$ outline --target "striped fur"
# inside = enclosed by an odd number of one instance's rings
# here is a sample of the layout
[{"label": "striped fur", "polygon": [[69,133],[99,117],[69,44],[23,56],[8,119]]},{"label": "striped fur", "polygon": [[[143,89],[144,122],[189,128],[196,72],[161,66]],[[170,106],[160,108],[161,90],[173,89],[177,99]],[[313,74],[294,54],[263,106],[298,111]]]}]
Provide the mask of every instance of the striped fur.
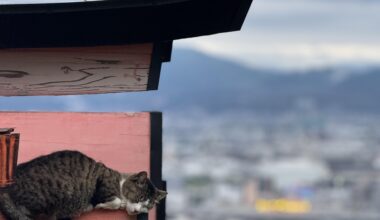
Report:
[{"label": "striped fur", "polygon": [[[60,151],[46,156],[42,156],[23,164],[19,165],[16,170],[15,184],[5,193],[0,193],[0,211],[10,220],[28,220],[43,216],[55,219],[65,219],[74,217],[91,210],[99,204],[109,202],[117,198],[125,198],[132,203],[136,203],[148,200],[153,201],[148,208],[152,208],[155,201],[162,199],[166,194],[166,192],[160,191],[154,187],[147,177],[146,171],[135,174],[122,174],[105,166],[105,165],[96,161],[77,151]],[[122,185],[119,184],[123,181]]]}]

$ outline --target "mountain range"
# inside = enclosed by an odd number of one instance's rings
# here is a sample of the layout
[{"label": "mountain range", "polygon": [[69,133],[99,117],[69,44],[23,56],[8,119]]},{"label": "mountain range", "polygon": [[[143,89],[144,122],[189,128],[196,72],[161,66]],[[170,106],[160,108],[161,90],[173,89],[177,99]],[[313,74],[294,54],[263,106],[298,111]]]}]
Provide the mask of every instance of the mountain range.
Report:
[{"label": "mountain range", "polygon": [[162,69],[159,90],[149,92],[59,97],[24,97],[0,98],[0,110],[78,111],[190,111],[195,109],[207,112],[246,111],[286,111],[298,108],[310,108],[322,110],[334,109],[357,112],[378,112],[380,108],[379,96],[380,92],[380,66],[364,67],[345,66],[307,70],[288,71],[247,68],[229,61],[213,57],[191,50],[174,50],[171,63],[165,63]]}]

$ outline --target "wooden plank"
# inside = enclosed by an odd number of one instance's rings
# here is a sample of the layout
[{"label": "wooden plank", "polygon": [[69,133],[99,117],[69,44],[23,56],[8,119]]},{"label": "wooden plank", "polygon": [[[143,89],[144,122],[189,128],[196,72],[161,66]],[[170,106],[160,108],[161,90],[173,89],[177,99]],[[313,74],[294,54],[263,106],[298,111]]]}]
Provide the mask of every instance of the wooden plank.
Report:
[{"label": "wooden plank", "polygon": [[5,191],[7,187],[14,183],[14,174],[15,168],[17,164],[18,149],[19,145],[19,134],[12,134],[6,133],[8,134],[0,134],[0,189]]},{"label": "wooden plank", "polygon": [[[129,216],[124,213],[126,212],[120,211],[92,211],[94,212],[84,214],[79,218],[75,218],[75,220],[119,220],[139,220],[138,216]],[[7,220],[4,216],[0,213],[0,220]],[[40,220],[44,220],[46,219],[42,219]]]},{"label": "wooden plank", "polygon": [[76,220],[138,220],[137,216],[129,216],[124,213],[126,212],[120,211],[95,211],[93,212],[84,214],[84,215],[79,218],[76,218]]},{"label": "wooden plank", "polygon": [[0,173],[0,186],[3,187],[4,185],[10,183],[6,180],[8,180],[7,175],[7,171],[8,167],[7,160],[8,156],[7,155],[7,148],[6,137],[5,135],[1,135],[0,138]]},{"label": "wooden plank", "polygon": [[54,151],[66,149],[79,150],[94,158],[99,159],[110,167],[123,172],[132,172],[144,170],[150,171],[150,152],[150,113],[59,113],[51,112],[47,113],[41,112],[0,112],[0,120],[2,127],[14,127],[16,132],[21,134],[19,154],[19,163],[30,160],[42,154],[48,154]]},{"label": "wooden plank", "polygon": [[[0,112],[0,121],[2,127],[14,127],[16,132],[21,133],[19,155],[19,162],[27,161],[42,154],[47,154],[54,151],[66,149],[79,150],[112,168],[124,172],[135,172],[143,170],[151,171],[151,128],[151,113],[52,113],[30,112]],[[78,220],[101,219],[136,219],[136,216],[129,216],[124,212],[97,211],[83,216]],[[149,220],[155,220],[155,209],[149,213]]]},{"label": "wooden plank", "polygon": [[90,47],[68,48],[56,48],[0,49],[0,96],[21,96],[54,95],[95,94],[134,91],[143,91],[147,90],[149,74],[151,69],[152,56],[153,50],[153,43],[144,44],[117,46],[104,46]]}]

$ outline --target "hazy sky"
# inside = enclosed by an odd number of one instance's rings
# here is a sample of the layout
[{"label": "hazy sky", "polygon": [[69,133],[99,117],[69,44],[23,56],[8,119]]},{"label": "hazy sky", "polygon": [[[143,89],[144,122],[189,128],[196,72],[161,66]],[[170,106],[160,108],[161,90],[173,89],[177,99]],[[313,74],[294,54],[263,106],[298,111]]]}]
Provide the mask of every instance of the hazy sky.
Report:
[{"label": "hazy sky", "polygon": [[[360,65],[373,64],[380,65],[380,29],[376,23],[380,23],[380,1],[374,0],[255,0],[245,24],[241,32],[230,33],[184,40],[176,41],[175,48],[187,48],[196,49],[206,53],[227,58],[251,67],[278,68],[308,68],[335,65]],[[76,1],[74,0],[0,0],[2,4],[17,3]]]},{"label": "hazy sky", "polygon": [[372,0],[255,0],[249,15],[241,32],[230,33],[187,40],[178,41],[175,46],[196,48],[204,52],[229,58],[253,67],[284,68],[308,68],[318,66],[349,64],[351,65],[380,64],[380,1]]}]

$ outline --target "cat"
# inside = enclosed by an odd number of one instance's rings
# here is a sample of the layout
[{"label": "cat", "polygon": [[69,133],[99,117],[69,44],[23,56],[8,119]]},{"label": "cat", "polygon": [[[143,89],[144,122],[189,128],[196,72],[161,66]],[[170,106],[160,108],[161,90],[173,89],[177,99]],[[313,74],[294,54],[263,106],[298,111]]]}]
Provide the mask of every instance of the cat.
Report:
[{"label": "cat", "polygon": [[148,178],[148,174],[144,171],[132,174],[124,174],[111,169],[78,151],[60,151],[48,155],[39,157],[23,164],[18,165],[16,169],[15,182],[6,192],[0,192],[0,212],[4,214],[9,220],[29,220],[43,217],[51,219],[70,219],[95,209],[125,210],[131,215],[148,212],[151,209],[161,200],[166,197],[167,192],[157,189]]}]

